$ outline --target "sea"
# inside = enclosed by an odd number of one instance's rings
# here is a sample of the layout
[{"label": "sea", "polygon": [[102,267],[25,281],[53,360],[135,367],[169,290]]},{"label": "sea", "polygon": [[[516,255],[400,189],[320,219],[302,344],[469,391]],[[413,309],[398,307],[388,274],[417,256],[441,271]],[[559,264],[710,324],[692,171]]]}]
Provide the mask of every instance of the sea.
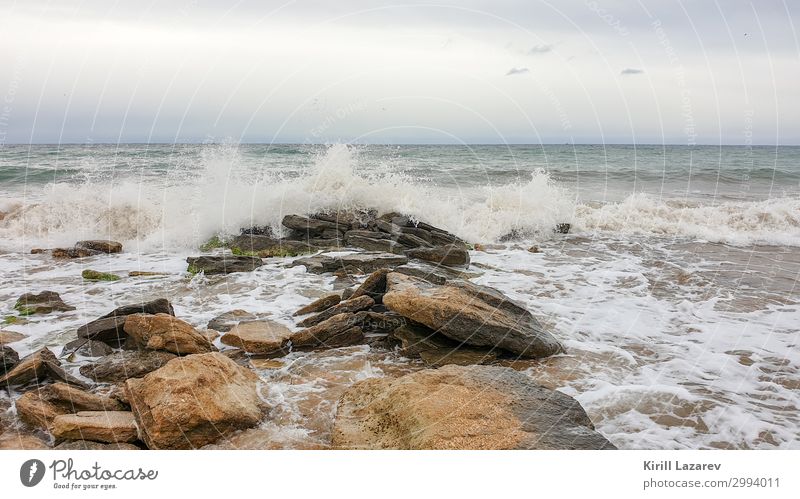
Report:
[{"label": "sea", "polygon": [[[278,233],[283,215],[353,208],[402,213],[447,230],[472,244],[470,273],[472,281],[494,287],[527,306],[566,347],[567,353],[546,359],[501,362],[528,374],[534,381],[577,398],[600,432],[622,449],[800,449],[800,147],[629,145],[373,145],[219,144],[6,145],[0,148],[0,303],[4,329],[28,335],[11,346],[23,354],[48,345],[58,354],[79,326],[119,306],[165,296],[173,302],[177,316],[200,328],[225,310],[241,309],[294,327],[294,310],[339,286],[334,276],[308,274],[302,266],[289,268],[290,258],[273,258],[257,271],[218,277],[187,274],[185,258],[201,253],[200,246],[214,236],[228,237],[249,226],[271,225]],[[219,445],[235,448],[326,448],[338,399],[350,384],[369,377],[396,376],[423,368],[420,362],[364,345],[317,352],[295,352],[259,367],[264,397],[271,409],[260,428]],[[31,249],[69,246],[83,239],[111,239],[124,243],[123,254],[65,261],[31,253]],[[53,289],[76,311],[14,319],[13,305],[20,294]],[[123,276],[116,282],[84,282],[80,272],[89,268]],[[130,271],[159,272],[159,276],[127,277]],[[84,359],[62,359],[73,372]],[[554,232],[555,225],[570,223],[569,234]]]}]

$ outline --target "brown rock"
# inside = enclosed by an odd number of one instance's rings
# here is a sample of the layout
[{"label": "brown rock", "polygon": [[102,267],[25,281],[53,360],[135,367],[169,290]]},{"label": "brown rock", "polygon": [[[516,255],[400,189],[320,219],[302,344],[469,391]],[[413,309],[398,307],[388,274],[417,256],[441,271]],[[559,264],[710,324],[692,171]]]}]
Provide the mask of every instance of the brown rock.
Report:
[{"label": "brown rock", "polygon": [[140,450],[140,448],[130,443],[104,443],[85,440],[71,440],[60,443],[53,448],[53,450],[89,450],[93,451],[98,450]]},{"label": "brown rock", "polygon": [[262,419],[261,401],[257,392],[258,376],[248,369],[239,366],[226,356],[215,352],[174,359],[160,369],[140,378],[126,380],[126,388],[133,412],[142,434],[142,439],[150,449],[182,449],[197,448],[215,441],[229,432],[254,426]]},{"label": "brown rock", "polygon": [[299,349],[322,348],[336,348],[356,344],[363,343],[364,339],[363,331],[354,323],[354,314],[350,313],[340,313],[312,327],[298,331],[292,334],[291,339],[292,347]]},{"label": "brown rock", "polygon": [[138,429],[132,412],[124,411],[81,411],[76,414],[60,415],[55,417],[51,429],[53,436],[58,439],[77,440],[88,440],[108,443],[131,442],[138,440]]},{"label": "brown rock", "polygon": [[324,296],[297,310],[293,315],[296,316],[320,312],[338,304],[341,300],[341,295],[334,293]]},{"label": "brown rock", "polygon": [[37,294],[31,293],[27,293],[21,296],[17,301],[14,308],[19,311],[21,315],[46,314],[56,311],[72,311],[76,308],[66,304],[56,292],[50,291],[43,291]]},{"label": "brown rock", "polygon": [[120,307],[101,317],[78,328],[78,337],[104,342],[116,347],[126,343],[127,335],[124,331],[124,326],[127,316],[133,314],[165,314],[174,315],[174,309],[168,300],[162,298],[148,302]]},{"label": "brown rock", "polygon": [[60,367],[60,362],[50,350],[46,348],[42,348],[21,360],[15,367],[0,378],[0,386],[21,386],[33,382],[39,382],[48,378],[57,381],[63,381],[76,386],[86,387],[86,384],[70,375]]},{"label": "brown rock", "polygon": [[270,355],[288,353],[287,344],[292,334],[288,327],[273,321],[263,320],[240,323],[221,338],[221,342],[227,345],[240,348],[251,354]]},{"label": "brown rock", "polygon": [[350,298],[357,298],[364,295],[372,297],[377,302],[381,302],[377,298],[382,297],[386,290],[386,275],[391,271],[387,268],[382,268],[370,274],[360,286],[355,290]]},{"label": "brown rock", "polygon": [[4,433],[0,434],[0,450],[40,450],[49,449],[48,444],[40,438],[36,436],[14,431],[9,431]]},{"label": "brown rock", "polygon": [[359,296],[340,303],[323,311],[316,315],[309,317],[298,323],[299,327],[310,327],[318,324],[336,315],[344,313],[352,313],[367,309],[376,303],[370,296]]},{"label": "brown rock", "polygon": [[140,377],[162,367],[177,356],[169,352],[150,350],[132,350],[117,352],[106,356],[93,363],[80,366],[80,374],[98,382],[121,382],[129,378]]},{"label": "brown rock", "polygon": [[348,389],[340,400],[334,425],[332,442],[333,448],[350,449],[614,449],[613,445],[596,431],[581,405],[569,396],[537,385],[526,375],[509,368],[486,366],[451,366],[421,371],[396,378],[372,378],[357,383]]},{"label": "brown rock", "polygon": [[180,355],[212,352],[216,348],[191,325],[173,316],[166,314],[147,315],[143,314],[132,314],[127,317],[124,326],[124,331],[129,335],[139,344],[148,349],[155,350],[163,350]]},{"label": "brown rock", "polygon": [[32,426],[44,429],[49,428],[56,416],[75,413],[79,411],[117,411],[124,410],[124,406],[116,400],[87,392],[63,383],[55,383],[38,389],[26,392],[18,398],[15,405],[19,419]]},{"label": "brown rock", "polygon": [[75,248],[81,248],[108,254],[121,253],[122,251],[122,244],[118,242],[107,240],[88,240],[76,242]]},{"label": "brown rock", "polygon": [[16,342],[25,339],[27,336],[21,333],[13,331],[4,330],[0,330],[0,345],[3,345]]}]

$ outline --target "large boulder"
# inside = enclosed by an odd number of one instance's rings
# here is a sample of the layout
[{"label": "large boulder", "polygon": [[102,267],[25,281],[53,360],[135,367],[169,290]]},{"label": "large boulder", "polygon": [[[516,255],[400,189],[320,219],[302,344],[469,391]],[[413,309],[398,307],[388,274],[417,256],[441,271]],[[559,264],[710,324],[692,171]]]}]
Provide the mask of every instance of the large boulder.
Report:
[{"label": "large boulder", "polygon": [[55,383],[25,393],[17,399],[15,404],[18,417],[27,424],[38,428],[47,429],[51,426],[55,418],[60,415],[70,414],[80,411],[119,411],[124,410],[124,406],[118,401],[111,398],[87,392],[64,383]]},{"label": "large boulder", "polygon": [[98,382],[114,383],[124,381],[130,378],[140,377],[162,367],[171,360],[177,358],[175,354],[166,351],[146,350],[130,350],[117,352],[103,357],[95,362],[81,366],[79,371],[84,376]]},{"label": "large boulder", "polygon": [[58,293],[51,291],[43,291],[37,294],[33,293],[24,293],[15,303],[14,307],[21,315],[46,314],[56,311],[70,311],[75,310],[75,307],[66,304],[61,298]]},{"label": "large boulder", "polygon": [[125,343],[127,335],[124,331],[124,325],[128,315],[135,314],[164,314],[175,315],[173,307],[167,299],[161,298],[153,301],[119,307],[109,313],[78,328],[78,337],[91,340],[104,342],[112,346],[117,347]]},{"label": "large boulder", "polygon": [[546,357],[563,351],[563,347],[533,316],[529,311],[494,289],[462,281],[449,281],[444,285],[436,285],[421,279],[393,272],[387,275],[387,292],[383,297],[383,303],[389,309],[450,338],[473,346],[498,348],[522,357]]},{"label": "large boulder", "polygon": [[17,386],[23,386],[33,382],[38,383],[49,379],[53,381],[62,381],[80,387],[88,387],[85,383],[70,375],[61,367],[61,363],[51,351],[45,347],[29,355],[23,359],[7,373],[0,378],[0,387]]},{"label": "large boulder", "polygon": [[128,379],[125,384],[126,394],[141,432],[142,439],[150,449],[184,449],[197,448],[215,441],[229,432],[254,426],[262,419],[262,403],[257,390],[259,379],[255,373],[238,365],[232,360],[218,352],[204,354],[192,355],[172,360],[163,367],[140,378]]},{"label": "large boulder", "polygon": [[262,355],[282,355],[288,353],[287,345],[292,333],[285,325],[269,320],[241,322],[221,337],[220,341],[224,344],[242,349],[248,353]]},{"label": "large boulder", "polygon": [[218,274],[225,274],[239,272],[250,272],[263,265],[262,259],[258,257],[239,255],[222,255],[218,256],[209,256],[187,257],[188,266],[187,271],[193,274],[201,272],[207,275]]},{"label": "large boulder", "polygon": [[356,383],[345,392],[339,403],[332,436],[332,447],[342,449],[612,449],[613,444],[595,430],[590,419],[577,401],[565,394],[536,385],[527,375],[509,368],[489,366],[448,366],[437,369],[424,370],[397,378],[373,378]]},{"label": "large boulder", "polygon": [[168,351],[180,355],[206,353],[216,350],[212,343],[203,335],[188,323],[168,314],[133,314],[128,316],[124,325],[124,331],[140,345],[147,349]]},{"label": "large boulder", "polygon": [[74,414],[59,415],[55,418],[50,430],[55,439],[80,440],[87,440],[108,443],[131,442],[138,440],[138,430],[135,419],[132,413],[127,411],[81,411]]}]

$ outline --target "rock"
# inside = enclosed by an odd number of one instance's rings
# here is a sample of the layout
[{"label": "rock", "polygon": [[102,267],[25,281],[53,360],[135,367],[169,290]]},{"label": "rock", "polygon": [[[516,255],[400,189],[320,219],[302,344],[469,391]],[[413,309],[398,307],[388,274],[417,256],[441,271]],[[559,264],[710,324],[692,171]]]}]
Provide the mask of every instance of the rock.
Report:
[{"label": "rock", "polygon": [[292,334],[288,327],[273,321],[265,320],[260,320],[240,323],[222,336],[221,342],[227,345],[243,349],[248,353],[263,355],[272,355],[288,353],[287,344]]},{"label": "rock", "polygon": [[129,335],[140,345],[147,349],[154,350],[163,350],[180,355],[206,353],[216,350],[213,345],[191,325],[173,316],[166,314],[132,314],[127,317],[124,326],[124,331]]},{"label": "rock", "polygon": [[116,281],[120,279],[120,277],[116,275],[109,273],[105,273],[93,270],[87,269],[82,272],[82,278],[86,280],[103,281]]},{"label": "rock", "polygon": [[420,261],[413,261],[401,266],[396,267],[394,271],[425,280],[433,284],[441,285],[445,284],[448,280],[459,279],[465,279],[477,276],[479,274],[471,274],[455,268],[437,265],[428,262]]},{"label": "rock", "polygon": [[236,309],[224,313],[216,317],[209,322],[206,327],[209,329],[221,332],[227,332],[242,321],[247,321],[256,320],[257,316],[241,309]]},{"label": "rock", "polygon": [[18,353],[13,349],[4,345],[0,345],[0,375],[3,375],[12,370],[20,361]]},{"label": "rock", "polygon": [[375,212],[372,210],[360,210],[340,210],[315,214],[311,216],[313,218],[330,222],[337,224],[337,228],[344,229],[362,229],[368,227],[369,223],[375,219]]},{"label": "rock", "polygon": [[407,256],[435,263],[439,265],[468,265],[470,261],[469,253],[462,247],[453,244],[445,246],[438,246],[430,248],[417,248],[406,251]]},{"label": "rock", "polygon": [[564,234],[568,234],[571,228],[571,224],[569,223],[557,223],[554,229],[554,232]]},{"label": "rock", "polygon": [[401,254],[404,249],[401,244],[390,239],[371,238],[354,235],[351,235],[345,238],[346,245],[354,247],[361,248],[368,251],[373,251],[380,252]]},{"label": "rock", "polygon": [[40,438],[33,435],[12,431],[8,431],[0,434],[0,450],[42,450],[49,449],[47,443]]},{"label": "rock", "polygon": [[232,251],[236,254],[255,256],[264,258],[269,257],[277,257],[296,256],[302,254],[316,251],[317,247],[307,241],[297,241],[286,239],[276,239],[268,236],[250,235],[242,235],[233,239],[229,245]]},{"label": "rock", "polygon": [[346,240],[351,237],[356,237],[378,239],[389,239],[392,237],[391,234],[386,233],[367,230],[355,229],[346,232],[344,236]]},{"label": "rock", "polygon": [[203,272],[207,275],[220,274],[225,274],[237,272],[250,272],[263,265],[261,258],[250,256],[222,255],[218,256],[210,256],[188,257],[186,260],[189,265],[187,271],[193,274]]},{"label": "rock", "polygon": [[60,415],[55,418],[51,427],[51,434],[58,439],[81,440],[88,440],[108,443],[131,442],[138,440],[138,430],[133,413],[128,411],[80,411],[75,414]]},{"label": "rock", "polygon": [[21,333],[13,331],[4,330],[0,330],[0,345],[3,345],[20,341],[26,338],[27,336]]},{"label": "rock", "polygon": [[362,343],[364,339],[363,331],[354,322],[354,313],[340,313],[312,327],[293,333],[290,339],[293,349],[334,348]]},{"label": "rock", "polygon": [[398,314],[390,313],[382,313],[364,310],[357,312],[353,317],[352,322],[360,327],[364,332],[376,334],[387,334],[407,324],[408,320]]},{"label": "rock", "polygon": [[343,255],[331,256],[324,254],[310,257],[295,259],[290,266],[305,265],[308,272],[322,274],[320,273],[333,272],[341,270],[354,274],[368,274],[384,267],[390,268],[407,263],[409,259],[403,255],[399,255],[388,253],[381,253],[370,252],[366,253],[356,253]]},{"label": "rock", "polygon": [[85,440],[71,440],[60,443],[53,448],[53,450],[68,450],[72,451],[79,450],[88,450],[92,451],[103,450],[140,450],[139,447],[129,443],[104,443]]},{"label": "rock", "polygon": [[408,248],[423,248],[432,247],[432,244],[425,240],[413,234],[402,232],[396,235],[396,239],[399,243]]},{"label": "rock", "polygon": [[400,226],[400,231],[405,234],[409,234],[423,240],[428,243],[432,243],[432,237],[431,232],[417,227]]},{"label": "rock", "polygon": [[344,300],[350,299],[354,293],[355,289],[354,287],[349,287],[344,289],[343,288],[341,295],[341,299]]},{"label": "rock", "polygon": [[141,271],[129,271],[128,274],[129,277],[155,277],[168,275],[169,274],[161,272]]},{"label": "rock", "polygon": [[122,251],[122,244],[118,242],[106,240],[89,240],[85,241],[78,241],[74,247],[108,254],[121,253]]},{"label": "rock", "polygon": [[488,350],[466,347],[456,349],[424,350],[419,353],[420,357],[427,366],[435,368],[447,365],[455,365],[464,366],[491,363],[497,359],[496,354]]},{"label": "rock", "polygon": [[121,382],[131,378],[140,377],[164,366],[168,362],[177,357],[173,353],[153,350],[131,350],[118,352],[108,355],[93,363],[81,366],[79,370],[82,375],[97,382],[108,382],[112,383]]},{"label": "rock", "polygon": [[197,331],[210,343],[212,344],[221,336],[219,332],[214,330],[208,329],[204,329],[202,330],[198,329]]},{"label": "rock", "polygon": [[320,312],[338,304],[341,300],[341,295],[334,293],[323,296],[298,310],[292,315],[297,316]]},{"label": "rock", "polygon": [[293,230],[304,234],[308,234],[309,237],[321,235],[327,229],[331,229],[337,231],[341,228],[344,229],[347,227],[341,226],[337,223],[324,220],[297,215],[288,215],[283,218],[282,223],[283,226]]},{"label": "rock", "polygon": [[271,227],[267,225],[261,226],[254,225],[248,228],[240,228],[240,234],[243,235],[272,236],[273,236],[273,231]]},{"label": "rock", "polygon": [[77,379],[70,375],[60,367],[60,362],[50,350],[46,348],[42,348],[21,360],[16,366],[0,378],[0,386],[22,386],[32,382],[39,382],[49,378],[55,381],[63,381],[70,384],[81,387],[88,387],[85,383]]},{"label": "rock", "polygon": [[107,344],[102,342],[79,338],[65,344],[63,351],[66,352],[78,353],[80,355],[87,357],[100,357],[112,354],[115,350]]},{"label": "rock", "polygon": [[512,301],[496,290],[462,281],[450,281],[441,287],[419,279],[394,272],[387,275],[387,292],[383,298],[383,304],[391,310],[460,342],[479,347],[499,348],[523,357],[546,357],[563,351],[561,344],[522,306]]},{"label": "rock", "polygon": [[54,311],[72,311],[76,308],[65,304],[58,294],[52,291],[44,291],[38,294],[28,293],[21,296],[13,307],[22,315],[43,314],[50,313]]},{"label": "rock", "polygon": [[396,378],[373,378],[357,382],[345,392],[339,403],[333,429],[332,446],[339,449],[581,449],[589,450],[614,449],[613,444],[595,430],[590,419],[577,401],[566,395],[535,384],[527,375],[509,368],[488,366],[450,366],[437,369],[424,370]]},{"label": "rock", "polygon": [[81,247],[73,247],[71,248],[55,248],[51,250],[48,250],[53,258],[82,258],[104,254],[103,252]]},{"label": "rock", "polygon": [[369,275],[365,280],[353,293],[350,298],[357,298],[361,296],[371,296],[376,303],[381,303],[383,294],[386,292],[386,275],[391,271],[387,268],[382,268]]},{"label": "rock", "polygon": [[424,351],[453,350],[459,347],[460,343],[423,326],[409,322],[409,323],[395,329],[392,333],[392,337],[400,341],[399,352],[402,355],[409,358],[420,358],[420,353]]},{"label": "rock", "polygon": [[165,314],[174,315],[174,309],[168,300],[162,298],[148,302],[120,307],[105,315],[78,328],[78,337],[107,343],[114,347],[118,347],[126,342],[127,335],[124,331],[124,326],[127,316],[133,314]]},{"label": "rock", "polygon": [[323,311],[316,315],[309,317],[298,323],[299,327],[309,327],[314,326],[336,315],[344,313],[352,313],[367,309],[376,303],[370,296],[361,296],[340,303]]},{"label": "rock", "polygon": [[262,404],[257,392],[258,376],[248,369],[241,367],[224,355],[215,352],[195,355],[174,359],[161,368],[141,378],[128,379],[125,384],[133,412],[142,434],[142,439],[150,449],[184,449],[197,448],[210,443],[233,431],[254,426],[262,419]]},{"label": "rock", "polygon": [[28,425],[46,430],[50,427],[56,417],[60,415],[70,414],[80,411],[120,411],[126,409],[120,402],[110,398],[90,393],[63,383],[54,383],[35,390],[28,391],[18,398],[15,404],[18,417]]}]

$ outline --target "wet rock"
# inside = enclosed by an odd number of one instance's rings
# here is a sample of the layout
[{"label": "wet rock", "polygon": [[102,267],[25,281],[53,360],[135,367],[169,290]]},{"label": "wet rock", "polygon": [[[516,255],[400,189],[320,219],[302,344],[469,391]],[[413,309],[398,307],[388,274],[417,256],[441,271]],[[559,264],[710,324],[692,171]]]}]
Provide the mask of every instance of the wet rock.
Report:
[{"label": "wet rock", "polygon": [[45,441],[38,437],[33,435],[14,431],[8,431],[0,434],[0,450],[42,450],[49,449],[48,445]]},{"label": "wet rock", "polygon": [[87,357],[101,357],[114,353],[114,349],[107,344],[102,342],[83,339],[80,338],[69,342],[64,347],[64,352],[72,352]]},{"label": "wet rock", "polygon": [[571,228],[571,224],[569,223],[557,223],[554,229],[555,233],[568,234]]},{"label": "wet rock", "polygon": [[360,296],[343,302],[341,302],[334,306],[327,309],[316,315],[309,317],[298,323],[298,326],[307,328],[318,324],[336,315],[344,313],[352,313],[367,309],[376,303],[370,296]]},{"label": "wet rock", "polygon": [[485,349],[481,349],[465,347],[454,349],[424,350],[419,353],[420,357],[428,367],[436,368],[446,365],[456,365],[463,366],[485,364],[495,361],[497,358],[496,354]]},{"label": "wet rock", "polygon": [[380,334],[385,335],[407,324],[407,319],[400,315],[391,312],[385,313],[370,311],[359,311],[353,317],[352,322],[360,327],[366,333]]},{"label": "wet rock", "polygon": [[130,271],[128,274],[129,277],[156,277],[168,275],[169,274],[161,272],[141,271]]},{"label": "wet rock", "polygon": [[223,255],[217,256],[210,256],[188,257],[186,260],[189,265],[187,271],[193,274],[201,272],[207,275],[235,273],[236,272],[250,272],[263,265],[261,258],[250,256]]},{"label": "wet rock", "polygon": [[13,331],[4,330],[0,330],[0,345],[3,345],[17,342],[22,340],[26,338],[27,336],[21,333]]},{"label": "wet rock", "polygon": [[240,234],[243,235],[271,236],[273,235],[273,231],[271,227],[267,225],[261,226],[254,225],[248,228],[244,228],[240,229]]},{"label": "wet rock", "polygon": [[0,378],[0,387],[13,386],[23,386],[33,382],[41,382],[47,379],[55,381],[62,381],[77,386],[87,388],[86,384],[70,375],[60,367],[61,363],[50,350],[46,348],[42,348],[21,360],[16,366]]},{"label": "wet rock", "polygon": [[241,309],[236,309],[224,313],[212,319],[206,326],[209,329],[225,333],[242,321],[247,321],[256,320],[257,316]]},{"label": "wet rock", "polygon": [[369,253],[356,253],[344,255],[330,256],[324,254],[310,257],[295,259],[290,266],[305,265],[308,272],[321,274],[321,273],[342,271],[353,274],[366,274],[371,273],[383,267],[390,268],[407,263],[409,258],[401,255],[386,253],[367,252]]},{"label": "wet rock", "polygon": [[4,345],[0,345],[0,375],[2,375],[13,369],[20,361],[18,353],[13,349]]},{"label": "wet rock", "polygon": [[407,256],[435,263],[434,264],[451,266],[455,265],[460,266],[468,265],[470,261],[469,253],[462,246],[452,245],[430,247],[432,248],[417,248],[406,251]]},{"label": "wet rock", "polygon": [[138,429],[132,412],[126,411],[80,411],[75,414],[60,415],[55,418],[51,427],[51,433],[57,439],[80,440],[88,440],[107,443],[132,442],[138,440]]},{"label": "wet rock", "polygon": [[207,339],[188,323],[168,314],[157,314],[153,315],[141,314],[132,314],[127,317],[124,326],[124,331],[140,345],[147,349],[154,350],[163,350],[180,355],[206,353],[216,350],[214,346]]},{"label": "wet rock", "polygon": [[405,234],[409,234],[414,236],[428,243],[432,243],[432,237],[431,232],[417,227],[401,226],[400,231]]},{"label": "wet rock", "polygon": [[464,279],[476,276],[478,274],[471,274],[455,268],[444,266],[422,261],[413,261],[404,265],[396,267],[394,271],[425,280],[433,284],[441,285],[445,284],[448,280],[459,279]]},{"label": "wet rock", "polygon": [[378,239],[391,239],[391,234],[386,233],[367,230],[355,229],[357,230],[351,230],[346,232],[344,236],[346,240],[352,237],[356,237]]},{"label": "wet rock", "polygon": [[177,357],[173,353],[153,350],[128,350],[114,353],[106,356],[95,362],[81,366],[79,370],[82,375],[97,382],[109,382],[113,383],[125,381],[130,378],[140,377],[164,366],[168,362]]},{"label": "wet rock", "polygon": [[386,292],[386,275],[391,271],[387,268],[382,268],[369,275],[365,280],[353,293],[350,298],[357,298],[361,296],[370,296],[377,303],[381,303],[383,294]]},{"label": "wet rock", "polygon": [[93,270],[87,269],[82,272],[82,278],[86,280],[99,281],[115,281],[120,280],[120,277],[114,274],[101,272]]},{"label": "wet rock", "polygon": [[526,375],[509,368],[488,366],[451,366],[421,371],[396,378],[373,378],[358,382],[346,391],[339,402],[333,431],[332,444],[334,448],[346,449],[614,449],[613,445],[595,430],[590,419],[577,401],[567,395],[537,385]]},{"label": "wet rock", "polygon": [[345,241],[348,246],[359,248],[370,251],[401,254],[404,249],[402,245],[399,243],[390,239],[371,238],[354,235],[346,237]]},{"label": "wet rock", "polygon": [[311,218],[299,215],[288,215],[283,218],[281,224],[285,227],[302,234],[306,234],[310,237],[316,237],[320,236],[327,230],[333,230],[338,232],[340,228],[345,229],[345,228],[336,223],[316,218]]},{"label": "wet rock", "polygon": [[305,315],[313,313],[321,312],[337,304],[341,301],[341,296],[335,292],[324,296],[297,310],[293,315],[296,316]]},{"label": "wet rock", "polygon": [[52,424],[55,418],[60,415],[71,414],[81,411],[120,411],[126,409],[119,401],[106,397],[88,392],[63,383],[54,383],[35,390],[28,391],[18,398],[15,404],[18,416],[22,421],[31,426],[47,430]]},{"label": "wet rock", "polygon": [[300,241],[285,239],[278,239],[267,236],[249,235],[244,235],[234,238],[229,245],[232,251],[236,254],[256,256],[264,258],[271,257],[278,257],[295,256],[316,251],[317,247],[307,241]]},{"label": "wet rock", "polygon": [[233,431],[255,426],[262,418],[262,404],[257,392],[258,376],[220,353],[207,353],[174,359],[161,368],[141,378],[128,379],[125,385],[134,415],[142,434],[142,439],[150,449],[186,449],[202,447]]},{"label": "wet rock", "polygon": [[128,315],[135,314],[165,314],[174,315],[174,309],[168,300],[162,298],[148,302],[120,307],[103,316],[80,327],[77,332],[79,338],[89,339],[104,342],[114,347],[124,344],[127,339],[127,335],[124,331],[124,325]]},{"label": "wet rock", "polygon": [[222,336],[221,342],[227,345],[243,349],[248,353],[262,355],[275,355],[288,353],[287,344],[292,334],[288,327],[273,321],[265,320],[260,320],[240,323]]},{"label": "wet rock", "polygon": [[522,306],[510,300],[497,290],[469,283],[449,281],[444,286],[438,286],[420,279],[393,272],[387,275],[387,291],[382,300],[389,309],[455,340],[477,347],[499,348],[523,357],[544,357],[564,351],[562,345]]},{"label": "wet rock", "polygon": [[293,349],[335,348],[363,343],[364,339],[363,331],[354,323],[354,313],[340,313],[312,327],[295,332],[290,338]]},{"label": "wet rock", "polygon": [[355,287],[348,287],[344,289],[343,288],[341,295],[341,299],[344,300],[350,299],[353,295],[355,291]]},{"label": "wet rock", "polygon": [[88,450],[92,451],[105,450],[140,450],[140,448],[130,443],[104,443],[85,440],[69,440],[56,445],[52,450],[68,450],[72,451],[79,450]]},{"label": "wet rock", "polygon": [[13,307],[22,315],[45,314],[55,311],[72,311],[76,308],[66,304],[56,292],[50,291],[44,291],[37,294],[31,293],[27,293],[21,296]]},{"label": "wet rock", "polygon": [[314,214],[312,218],[335,223],[339,229],[360,229],[367,228],[375,218],[376,213],[372,210],[339,210],[335,211]]},{"label": "wet rock", "polygon": [[77,258],[83,258],[105,254],[103,252],[82,247],[73,247],[71,248],[55,248],[51,250],[43,250],[42,252],[46,252],[49,251],[53,258],[68,258],[72,259]]},{"label": "wet rock", "polygon": [[121,243],[107,240],[89,240],[85,241],[78,241],[74,247],[108,254],[121,253],[123,248]]},{"label": "wet rock", "polygon": [[424,351],[439,350],[453,350],[459,347],[461,343],[439,334],[427,327],[409,322],[408,323],[392,331],[392,337],[400,342],[398,350],[401,355],[410,358],[420,358],[420,353]]}]

